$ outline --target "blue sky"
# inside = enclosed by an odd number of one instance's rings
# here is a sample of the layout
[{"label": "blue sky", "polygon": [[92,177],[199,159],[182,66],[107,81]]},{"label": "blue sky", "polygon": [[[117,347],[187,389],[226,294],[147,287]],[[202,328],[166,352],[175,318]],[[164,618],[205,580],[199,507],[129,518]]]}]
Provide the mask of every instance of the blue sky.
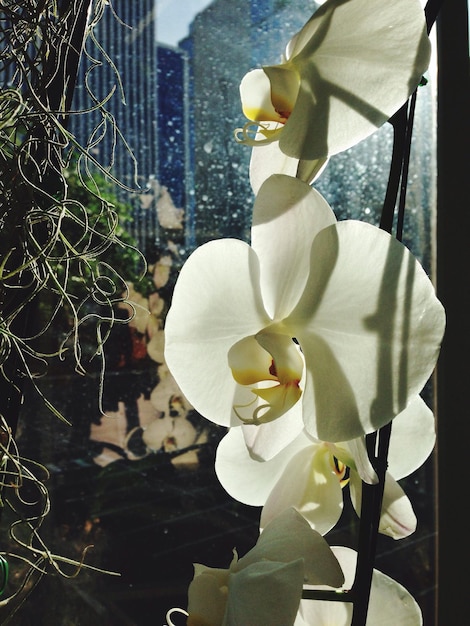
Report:
[{"label": "blue sky", "polygon": [[212,3],[212,0],[156,0],[157,20],[157,41],[171,45],[176,46],[179,41],[188,34],[190,24],[193,20],[196,14]]}]

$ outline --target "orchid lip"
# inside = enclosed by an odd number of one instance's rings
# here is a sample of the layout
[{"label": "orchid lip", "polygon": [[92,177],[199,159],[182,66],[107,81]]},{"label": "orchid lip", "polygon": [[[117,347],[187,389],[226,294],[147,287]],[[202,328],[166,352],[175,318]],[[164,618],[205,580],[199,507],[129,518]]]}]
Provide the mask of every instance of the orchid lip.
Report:
[{"label": "orchid lip", "polygon": [[241,386],[249,387],[254,397],[248,402],[233,405],[233,409],[236,416],[245,424],[260,424],[270,422],[281,416],[298,402],[302,394],[300,384],[303,368],[303,360],[298,347],[288,335],[275,332],[271,330],[263,330],[255,336],[246,337],[232,346],[227,357],[234,378]]},{"label": "orchid lip", "polygon": [[[244,405],[234,405],[233,409],[238,418],[245,424],[252,424],[257,425],[270,422],[281,416],[295,404],[299,399],[302,393],[299,384],[300,380],[294,380],[286,383],[264,388],[252,388],[251,391],[256,396],[251,402]],[[241,414],[240,409],[247,409],[256,404],[256,408],[252,411],[251,417],[245,417]],[[258,397],[268,401],[259,405],[257,403]]]},{"label": "orchid lip", "polygon": [[241,128],[236,129],[234,133],[235,138],[239,143],[243,143],[249,146],[258,146],[270,144],[279,139],[279,135],[285,123],[280,119],[276,120],[277,128],[270,127],[268,123],[249,121]]}]

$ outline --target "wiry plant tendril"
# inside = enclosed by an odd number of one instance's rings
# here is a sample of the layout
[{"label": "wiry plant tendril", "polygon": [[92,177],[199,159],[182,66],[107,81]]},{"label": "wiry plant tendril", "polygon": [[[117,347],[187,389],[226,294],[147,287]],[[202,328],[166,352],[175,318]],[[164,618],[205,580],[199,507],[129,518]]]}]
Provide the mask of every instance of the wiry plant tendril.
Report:
[{"label": "wiry plant tendril", "polygon": [[[128,190],[110,171],[111,163],[101,164],[93,154],[105,131],[122,138],[113,118],[105,109],[110,93],[99,99],[91,90],[89,76],[101,66],[87,51],[86,40],[91,39],[97,45],[93,32],[108,4],[107,0],[81,0],[60,3],[55,0],[3,0],[0,18],[0,210],[0,423],[0,494],[9,523],[11,541],[16,547],[15,552],[0,548],[0,555],[24,563],[26,570],[17,589],[0,602],[0,607],[21,596],[47,572],[73,578],[85,566],[86,547],[79,561],[53,554],[40,534],[42,524],[50,509],[46,469],[38,462],[22,458],[15,442],[16,423],[23,392],[23,383],[27,380],[54,415],[68,421],[41,390],[40,380],[55,362],[71,361],[76,372],[85,375],[98,359],[99,376],[103,384],[105,367],[104,346],[114,325],[129,322],[116,314],[117,306],[127,300],[127,281],[134,281],[145,272],[145,261],[121,226],[115,185]],[[72,100],[81,53],[87,57],[91,67],[84,82],[93,104],[87,111],[72,111]],[[84,146],[69,130],[71,116],[85,115],[97,112],[101,118]],[[101,49],[101,58],[111,66],[120,85],[119,75],[109,56]]]}]

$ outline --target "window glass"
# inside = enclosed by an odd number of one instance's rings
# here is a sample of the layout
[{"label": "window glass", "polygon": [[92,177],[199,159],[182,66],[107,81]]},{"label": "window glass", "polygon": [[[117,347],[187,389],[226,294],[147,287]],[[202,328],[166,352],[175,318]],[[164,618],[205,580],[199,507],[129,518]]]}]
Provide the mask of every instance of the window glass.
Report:
[{"label": "window glass", "polygon": [[[191,251],[213,238],[232,237],[248,241],[253,197],[248,178],[250,150],[234,141],[234,130],[244,124],[238,91],[241,78],[250,69],[279,61],[285,45],[318,5],[312,0],[221,0],[192,2],[141,0],[115,0],[107,6],[82,59],[73,110],[87,110],[106,97],[107,117],[98,111],[71,117],[71,129],[94,157],[132,192],[111,183],[106,189],[121,215],[128,238],[144,255],[149,267],[140,283],[125,258],[117,259],[136,309],[130,324],[115,325],[105,346],[106,376],[102,382],[100,358],[91,359],[83,376],[75,373],[73,358],[66,358],[39,380],[40,389],[73,425],[69,426],[53,416],[33,387],[27,388],[17,432],[21,455],[41,462],[49,471],[50,510],[39,529],[52,552],[77,561],[88,546],[85,561],[96,569],[83,569],[76,578],[36,574],[25,583],[31,587],[41,578],[29,599],[18,609],[15,624],[162,625],[169,607],[186,607],[186,592],[196,562],[215,567],[228,567],[234,547],[242,555],[256,543],[260,508],[243,505],[226,494],[214,474],[215,450],[226,430],[205,420],[187,401],[168,370],[163,357],[165,320],[178,272]],[[418,516],[418,529],[410,538],[397,541],[379,536],[376,567],[405,585],[420,604],[426,625],[434,622],[435,525],[434,454],[419,470],[401,482]],[[359,219],[378,225],[387,184],[393,144],[393,128],[389,124],[355,147],[333,158],[315,185],[331,205],[338,219]],[[435,173],[434,76],[418,92],[403,239],[431,275]],[[338,526],[326,536],[330,544],[356,546],[358,521],[348,503]],[[10,585],[21,585],[27,565],[14,568]],[[64,315],[54,332],[65,339],[71,323]],[[88,351],[87,332],[96,332],[94,323],[82,328],[82,350]],[[114,313],[123,319],[134,311],[121,303]],[[2,520],[4,534],[12,514],[5,511]],[[423,394],[432,407],[432,385]],[[65,561],[61,566],[68,575],[75,571]],[[30,500],[44,496],[31,489]],[[122,134],[114,134],[114,121]],[[11,551],[19,549],[11,538]]]}]

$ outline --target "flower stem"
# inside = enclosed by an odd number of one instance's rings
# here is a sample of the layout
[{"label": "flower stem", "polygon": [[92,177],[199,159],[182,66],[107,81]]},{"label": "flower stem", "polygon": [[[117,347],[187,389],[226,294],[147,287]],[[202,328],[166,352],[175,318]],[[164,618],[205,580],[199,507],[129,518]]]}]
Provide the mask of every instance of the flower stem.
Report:
[{"label": "flower stem", "polygon": [[355,579],[352,590],[353,594],[353,614],[351,626],[365,626],[366,622],[372,577],[375,558],[386,472],[388,463],[387,459],[391,432],[391,422],[375,433],[366,436],[366,441],[370,460],[377,474],[378,482],[373,484],[362,483],[361,517],[359,529],[358,554]]}]

